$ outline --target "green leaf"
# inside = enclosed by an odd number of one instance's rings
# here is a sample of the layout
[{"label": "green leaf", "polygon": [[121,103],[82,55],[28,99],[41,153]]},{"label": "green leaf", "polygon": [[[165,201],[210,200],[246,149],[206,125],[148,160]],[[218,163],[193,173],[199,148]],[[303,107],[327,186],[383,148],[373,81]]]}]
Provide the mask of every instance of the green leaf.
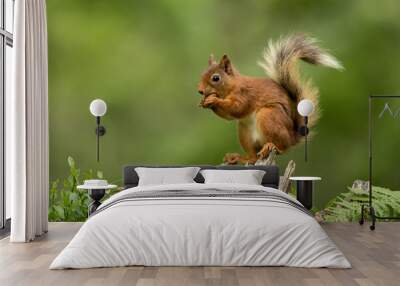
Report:
[{"label": "green leaf", "polygon": [[64,219],[65,217],[64,209],[60,206],[56,205],[55,207],[54,205],[54,208],[57,214],[60,218]]},{"label": "green leaf", "polygon": [[72,192],[70,193],[69,194],[69,200],[73,202],[78,200],[79,197],[78,194],[77,194],[73,192]]},{"label": "green leaf", "polygon": [[70,156],[69,155],[67,159],[68,163],[68,164],[70,168],[74,168],[75,167],[75,163],[74,159]]},{"label": "green leaf", "polygon": [[[368,202],[368,191],[360,189],[348,188],[348,191],[340,194],[327,203],[323,211],[325,221],[336,221],[341,222],[358,221],[360,217],[360,204]],[[384,217],[396,216],[400,215],[400,191],[393,191],[389,189],[375,186],[372,186],[373,194],[373,204],[377,215]]]}]

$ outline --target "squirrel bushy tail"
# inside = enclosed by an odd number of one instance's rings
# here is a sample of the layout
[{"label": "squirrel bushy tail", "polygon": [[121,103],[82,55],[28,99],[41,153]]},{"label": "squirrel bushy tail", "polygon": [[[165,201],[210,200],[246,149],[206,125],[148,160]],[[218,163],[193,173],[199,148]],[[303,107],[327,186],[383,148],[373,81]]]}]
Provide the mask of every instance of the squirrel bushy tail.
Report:
[{"label": "squirrel bushy tail", "polygon": [[[285,38],[281,38],[275,42],[270,41],[263,54],[263,61],[258,63],[264,70],[269,77],[283,87],[287,91],[289,96],[296,104],[303,99],[308,99],[312,100],[315,106],[315,110],[309,120],[310,127],[317,122],[319,115],[318,100],[319,94],[318,89],[313,85],[311,80],[302,81],[299,75],[297,64],[297,60],[300,59],[310,64],[326,66],[336,69],[343,69],[341,63],[334,57],[317,45],[317,40],[302,34],[295,34]],[[302,120],[300,117],[298,120]]]}]

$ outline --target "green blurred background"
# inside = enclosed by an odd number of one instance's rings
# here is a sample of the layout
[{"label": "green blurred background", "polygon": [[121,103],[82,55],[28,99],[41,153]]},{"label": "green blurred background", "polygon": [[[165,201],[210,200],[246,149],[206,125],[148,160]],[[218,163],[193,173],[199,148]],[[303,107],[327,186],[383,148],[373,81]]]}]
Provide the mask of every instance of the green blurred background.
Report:
[{"label": "green blurred background", "polygon": [[[118,0],[52,0],[47,2],[49,42],[50,162],[51,179],[66,176],[68,171],[66,160],[68,155],[72,155],[82,169],[103,170],[107,180],[121,184],[121,167],[128,163],[165,164],[219,164],[225,153],[241,151],[236,134],[236,124],[219,118],[211,112],[198,107],[197,83],[211,52],[219,57],[226,52],[242,74],[263,76],[263,72],[256,64],[267,41],[292,32],[306,32],[320,39],[323,45],[342,61],[346,69],[342,72],[301,64],[303,76],[311,77],[320,90],[323,115],[315,130],[316,134],[310,144],[310,160],[304,164],[302,144],[279,158],[279,165],[284,167],[291,158],[297,162],[297,175],[317,175],[324,178],[317,188],[316,205],[321,207],[336,194],[343,191],[357,178],[367,179],[368,167],[367,131],[368,94],[392,94],[399,90],[400,52],[400,11],[397,0],[320,1],[302,0],[291,1],[265,0],[238,1],[218,0],[187,1],[169,0],[148,1]],[[89,104],[95,97],[107,101],[108,111],[103,120],[108,132],[101,140],[101,164],[95,161],[95,120],[89,112]],[[381,178],[397,176],[395,172],[398,162],[392,154],[397,154],[397,143],[392,131],[381,130],[383,136],[389,136],[385,147],[388,157],[380,173]]]}]

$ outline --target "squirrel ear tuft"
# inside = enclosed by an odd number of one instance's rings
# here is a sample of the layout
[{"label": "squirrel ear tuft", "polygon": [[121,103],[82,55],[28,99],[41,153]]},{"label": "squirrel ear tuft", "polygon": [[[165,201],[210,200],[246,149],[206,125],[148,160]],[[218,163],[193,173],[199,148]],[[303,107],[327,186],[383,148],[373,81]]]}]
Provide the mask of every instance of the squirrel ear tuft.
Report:
[{"label": "squirrel ear tuft", "polygon": [[215,63],[216,63],[214,57],[214,55],[212,54],[210,54],[208,61],[209,66]]},{"label": "squirrel ear tuft", "polygon": [[226,54],[224,54],[220,61],[219,66],[228,74],[233,74],[233,70],[232,65],[230,60]]}]

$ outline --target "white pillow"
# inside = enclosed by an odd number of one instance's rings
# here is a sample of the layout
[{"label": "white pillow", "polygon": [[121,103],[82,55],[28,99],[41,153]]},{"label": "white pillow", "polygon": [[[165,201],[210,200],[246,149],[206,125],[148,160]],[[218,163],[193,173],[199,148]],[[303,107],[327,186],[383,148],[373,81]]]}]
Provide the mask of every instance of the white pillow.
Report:
[{"label": "white pillow", "polygon": [[201,168],[197,167],[190,167],[168,168],[156,168],[137,167],[135,170],[139,177],[138,186],[155,185],[174,184],[195,183],[194,179]]},{"label": "white pillow", "polygon": [[205,169],[200,172],[204,178],[206,184],[213,183],[221,183],[238,184],[257,185],[261,185],[264,176],[266,172],[261,170],[225,170]]}]

